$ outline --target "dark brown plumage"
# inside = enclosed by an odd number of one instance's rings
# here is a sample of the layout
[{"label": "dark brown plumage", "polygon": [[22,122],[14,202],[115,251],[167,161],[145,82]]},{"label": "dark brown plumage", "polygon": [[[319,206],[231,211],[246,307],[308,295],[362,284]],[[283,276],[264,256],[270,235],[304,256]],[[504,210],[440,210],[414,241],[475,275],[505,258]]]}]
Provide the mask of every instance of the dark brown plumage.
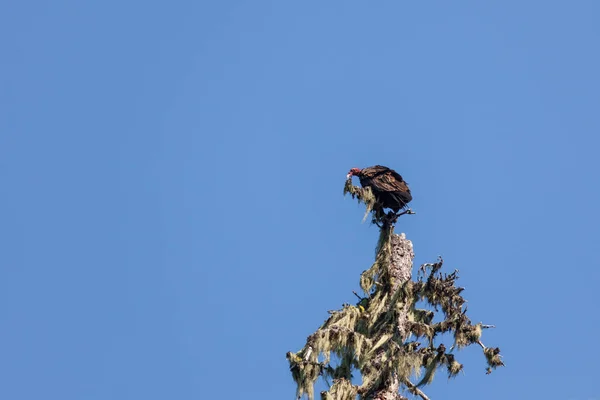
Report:
[{"label": "dark brown plumage", "polygon": [[389,168],[384,166],[378,165],[362,169],[356,168],[352,168],[346,177],[358,176],[361,184],[362,188],[370,187],[377,200],[376,208],[387,208],[391,209],[396,213],[405,207],[412,199],[411,193],[409,187],[400,174]]}]

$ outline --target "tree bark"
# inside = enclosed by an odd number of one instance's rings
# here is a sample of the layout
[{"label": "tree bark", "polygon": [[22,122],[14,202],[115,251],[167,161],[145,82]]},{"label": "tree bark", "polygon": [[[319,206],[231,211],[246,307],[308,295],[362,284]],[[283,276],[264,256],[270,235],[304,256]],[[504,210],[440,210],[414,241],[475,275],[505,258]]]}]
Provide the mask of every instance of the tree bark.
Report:
[{"label": "tree bark", "polygon": [[[391,260],[389,268],[389,273],[393,280],[392,291],[391,295],[395,294],[399,287],[411,279],[412,270],[414,255],[412,242],[406,238],[405,233],[400,234],[392,234],[391,241]],[[406,301],[403,308],[398,317],[397,325],[398,333],[403,340],[407,339],[409,335],[407,327],[408,317],[410,302]]]},{"label": "tree bark", "polygon": [[373,400],[408,400],[407,398],[400,395],[399,392],[399,382],[397,378],[394,378],[388,385],[387,387],[379,391],[373,396]]},{"label": "tree bark", "polygon": [[[388,272],[392,283],[389,294],[390,299],[402,285],[411,279],[414,255],[412,242],[406,238],[405,234],[394,234],[392,228],[390,241],[391,249],[390,262],[388,268]],[[385,383],[386,386],[376,390],[371,398],[374,400],[407,400],[407,398],[400,395],[399,392],[400,383],[397,376],[391,376]],[[409,334],[407,327],[408,317],[410,302],[406,301],[398,316],[397,323],[398,335],[405,341]]]}]

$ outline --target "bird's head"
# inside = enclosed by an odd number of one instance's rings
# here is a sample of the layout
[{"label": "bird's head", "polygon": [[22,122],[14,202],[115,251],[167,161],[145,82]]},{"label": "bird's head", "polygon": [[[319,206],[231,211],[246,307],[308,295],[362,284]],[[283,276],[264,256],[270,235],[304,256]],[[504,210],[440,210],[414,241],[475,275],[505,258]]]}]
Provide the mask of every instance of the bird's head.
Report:
[{"label": "bird's head", "polygon": [[353,176],[358,176],[361,170],[358,168],[351,168],[347,175],[347,179],[349,179]]}]

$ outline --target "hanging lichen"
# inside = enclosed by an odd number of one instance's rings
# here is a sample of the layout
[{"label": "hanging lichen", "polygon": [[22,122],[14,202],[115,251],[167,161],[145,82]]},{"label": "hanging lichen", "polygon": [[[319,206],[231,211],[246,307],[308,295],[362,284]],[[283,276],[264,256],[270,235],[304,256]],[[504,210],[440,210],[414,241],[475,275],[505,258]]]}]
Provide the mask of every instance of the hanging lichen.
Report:
[{"label": "hanging lichen", "polygon": [[374,208],[376,204],[376,199],[372,192],[370,187],[364,188],[360,188],[356,186],[352,185],[351,179],[347,179],[344,188],[344,196],[349,192],[352,198],[357,198],[359,202],[365,204],[366,210],[363,218],[363,222],[365,221],[368,215]]}]

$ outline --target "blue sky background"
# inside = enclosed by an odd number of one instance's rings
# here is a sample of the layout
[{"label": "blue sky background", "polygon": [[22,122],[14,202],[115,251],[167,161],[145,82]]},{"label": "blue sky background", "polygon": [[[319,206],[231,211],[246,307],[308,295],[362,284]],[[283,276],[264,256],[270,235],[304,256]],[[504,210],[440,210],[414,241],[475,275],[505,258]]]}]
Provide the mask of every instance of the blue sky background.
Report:
[{"label": "blue sky background", "polygon": [[486,377],[482,351],[470,348],[459,354],[466,374],[448,382],[443,371],[427,392],[431,398],[492,399],[518,398],[599,399],[597,334],[600,328],[598,288],[600,97],[600,4],[596,1],[325,1],[202,1],[157,2],[111,1],[4,2],[0,7],[1,78],[0,103],[0,244],[0,397],[4,399],[293,399],[295,389],[284,353],[300,348],[331,310],[353,300],[360,273],[372,263],[377,229],[361,222],[363,209],[341,193],[348,168],[381,164],[396,168],[412,186],[414,216],[403,217],[397,229],[413,240],[417,266],[443,255],[447,272],[459,268],[472,320],[498,325],[483,335],[484,343],[501,347],[507,366]]}]

